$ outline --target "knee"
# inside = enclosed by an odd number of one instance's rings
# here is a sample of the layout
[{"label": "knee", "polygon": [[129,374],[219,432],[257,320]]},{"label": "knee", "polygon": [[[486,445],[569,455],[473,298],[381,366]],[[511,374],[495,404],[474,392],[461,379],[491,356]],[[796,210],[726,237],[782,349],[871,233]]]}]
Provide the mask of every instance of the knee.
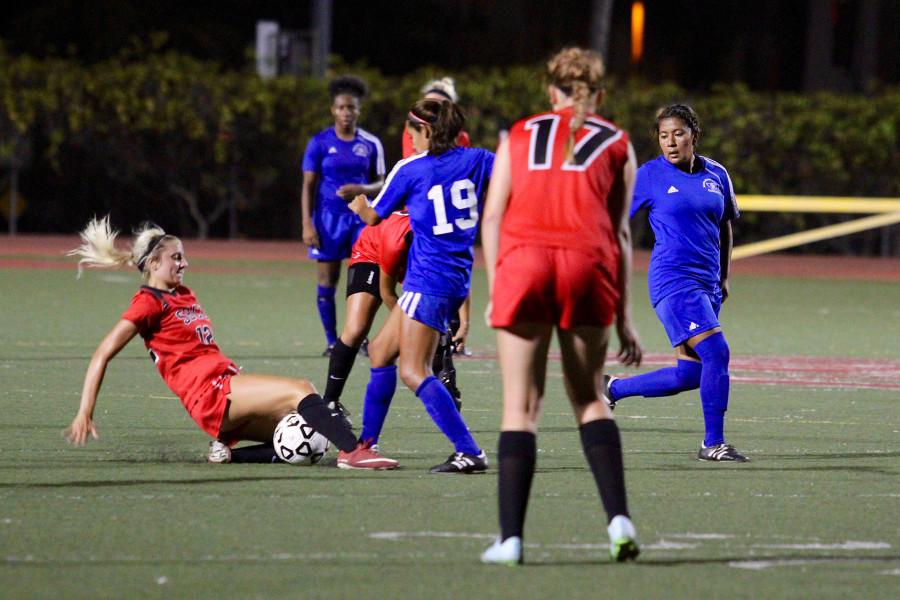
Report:
[{"label": "knee", "polygon": [[718,332],[695,345],[694,350],[700,358],[705,368],[709,366],[717,366],[727,371],[730,360],[730,349],[722,332]]},{"label": "knee", "polygon": [[418,369],[411,365],[404,365],[402,361],[398,373],[401,380],[408,388],[414,392],[416,391],[425,379],[425,374]]},{"label": "knee", "polygon": [[309,380],[303,379],[293,379],[294,396],[297,396],[296,402],[298,402],[309,395],[318,393],[315,387]]}]

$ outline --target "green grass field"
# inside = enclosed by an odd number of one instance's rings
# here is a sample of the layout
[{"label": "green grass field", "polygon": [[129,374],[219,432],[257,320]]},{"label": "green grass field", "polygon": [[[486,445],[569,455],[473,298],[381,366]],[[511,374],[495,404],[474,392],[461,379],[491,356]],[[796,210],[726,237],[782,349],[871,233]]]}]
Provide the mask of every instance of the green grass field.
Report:
[{"label": "green grass field", "polygon": [[[164,385],[138,339],[111,364],[95,416],[101,438],[79,450],[66,445],[60,434],[77,409],[83,374],[94,347],[123,310],[140,281],[132,272],[89,272],[78,282],[72,270],[0,270],[0,429],[0,596],[7,598],[731,598],[895,598],[900,588],[900,352],[900,289],[896,284],[736,276],[722,317],[734,356],[728,439],[753,459],[748,465],[716,465],[694,460],[703,432],[697,392],[669,398],[624,400],[615,413],[623,434],[630,505],[644,548],[637,564],[608,564],[604,518],[563,393],[558,362],[552,363],[526,535],[526,567],[515,569],[479,565],[478,556],[496,532],[496,470],[480,476],[429,476],[427,469],[452,451],[411,392],[398,390],[381,444],[384,454],[400,459],[403,468],[389,473],[348,472],[335,469],[333,451],[320,466],[205,464],[207,440]],[[220,347],[247,371],[308,377],[321,386],[327,366],[313,298],[314,268],[308,264],[194,259],[187,280],[212,318]],[[492,334],[479,322],[485,299],[483,272],[475,273],[473,359],[458,361],[466,421],[492,459],[498,436],[500,384]],[[646,281],[635,279],[636,319],[652,369],[667,361],[668,346],[646,300]],[[361,358],[348,386],[344,402],[358,411],[369,370]]]}]

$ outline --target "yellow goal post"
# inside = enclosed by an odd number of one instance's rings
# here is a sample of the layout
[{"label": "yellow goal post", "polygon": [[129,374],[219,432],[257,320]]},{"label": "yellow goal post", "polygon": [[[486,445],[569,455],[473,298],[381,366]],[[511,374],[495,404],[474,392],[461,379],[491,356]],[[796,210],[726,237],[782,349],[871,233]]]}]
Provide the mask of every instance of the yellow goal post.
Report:
[{"label": "yellow goal post", "polygon": [[732,254],[734,260],[764,254],[823,240],[900,223],[900,198],[827,197],[821,196],[784,196],[738,195],[739,209],[743,212],[820,213],[843,214],[869,214],[870,216],[790,234],[734,247]]}]

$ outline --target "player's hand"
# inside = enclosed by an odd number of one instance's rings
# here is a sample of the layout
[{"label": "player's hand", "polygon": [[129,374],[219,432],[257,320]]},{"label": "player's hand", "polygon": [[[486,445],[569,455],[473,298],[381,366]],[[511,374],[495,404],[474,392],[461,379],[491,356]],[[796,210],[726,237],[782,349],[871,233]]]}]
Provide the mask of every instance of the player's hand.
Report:
[{"label": "player's hand", "polygon": [[361,193],[352,198],[348,205],[351,211],[358,215],[364,208],[368,206],[367,198],[365,194],[361,194]]},{"label": "player's hand", "polygon": [[720,285],[722,296],[722,300],[723,304],[728,298],[730,293],[730,287],[729,282],[727,278],[721,280]]},{"label": "player's hand", "polygon": [[360,184],[344,184],[337,190],[336,194],[344,200],[348,202],[352,201],[357,196],[364,193],[364,187]]},{"label": "player's hand", "polygon": [[488,300],[488,302],[484,314],[484,318],[486,326],[490,328],[491,327],[492,300]]},{"label": "player's hand", "polygon": [[623,365],[639,367],[642,359],[642,348],[636,331],[629,321],[618,320],[616,325],[620,346],[617,356],[618,359]]},{"label": "player's hand", "polygon": [[318,248],[320,247],[320,240],[316,229],[313,224],[304,224],[302,233],[303,243],[309,247]]},{"label": "player's hand", "polygon": [[469,322],[461,322],[456,334],[452,340],[456,353],[467,356],[465,345],[465,343],[469,330]]},{"label": "player's hand", "polygon": [[98,435],[91,417],[78,413],[68,428],[62,433],[68,442],[74,445],[79,446],[85,445],[89,438],[98,439]]}]

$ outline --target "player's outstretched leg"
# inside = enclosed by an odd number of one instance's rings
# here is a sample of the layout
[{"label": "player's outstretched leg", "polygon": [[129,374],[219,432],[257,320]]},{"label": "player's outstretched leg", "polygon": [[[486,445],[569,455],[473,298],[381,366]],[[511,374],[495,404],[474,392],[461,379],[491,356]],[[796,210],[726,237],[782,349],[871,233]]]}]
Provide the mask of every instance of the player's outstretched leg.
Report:
[{"label": "player's outstretched leg", "polygon": [[610,401],[611,406],[615,405],[617,401],[631,396],[654,397],[664,397],[673,395],[700,387],[701,375],[701,363],[696,361],[679,359],[675,367],[668,367],[632,377],[620,378],[605,376],[605,387],[604,394]]}]

